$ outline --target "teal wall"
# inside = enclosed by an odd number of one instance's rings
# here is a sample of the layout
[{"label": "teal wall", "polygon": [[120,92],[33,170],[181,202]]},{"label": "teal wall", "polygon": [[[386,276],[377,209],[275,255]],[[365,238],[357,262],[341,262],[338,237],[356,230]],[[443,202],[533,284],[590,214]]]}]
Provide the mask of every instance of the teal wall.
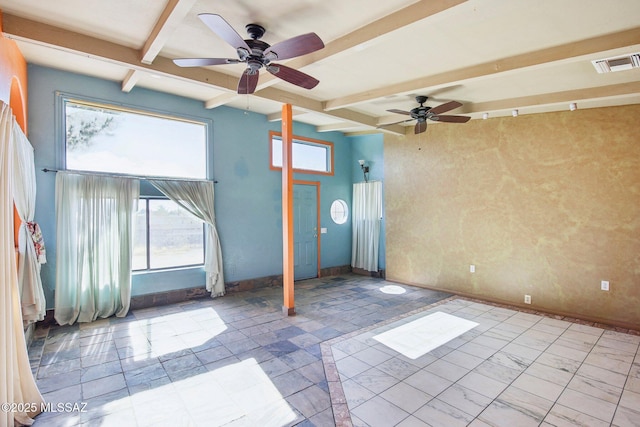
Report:
[{"label": "teal wall", "polygon": [[[383,201],[384,199],[384,169],[383,146],[384,143],[383,134],[371,134],[367,135],[360,135],[347,137],[351,145],[352,167],[352,178],[353,182],[364,182],[363,172],[357,160],[363,159],[370,168],[369,177],[369,181],[383,181]],[[379,253],[379,259],[378,266],[381,270],[386,268],[385,245],[385,219],[384,202],[383,209]]]},{"label": "teal wall", "polygon": [[[43,173],[42,168],[60,168],[60,138],[56,133],[56,92],[94,98],[108,103],[124,105],[213,121],[213,133],[208,155],[210,177],[218,181],[215,187],[215,206],[224,262],[226,282],[270,276],[282,273],[281,173],[269,169],[269,130],[280,131],[280,122],[268,122],[264,115],[226,107],[204,109],[203,102],[135,87],[130,93],[122,92],[120,82],[107,81],[30,64],[28,68],[29,90],[29,139],[34,147],[37,179],[36,221],[41,225],[46,245],[48,262],[42,267],[42,277],[48,307],[52,308],[54,304],[56,250],[55,209],[54,199],[55,185],[55,173]],[[295,174],[294,179],[321,182],[321,227],[327,227],[327,233],[322,235],[321,268],[349,265],[351,255],[351,222],[341,225],[332,223],[329,213],[331,202],[338,197],[350,204],[354,175],[352,145],[363,146],[368,137],[350,138],[339,132],[316,133],[314,127],[294,122],[293,131],[295,135],[332,142],[334,146],[335,175]],[[194,268],[134,275],[132,292],[134,296],[170,290],[204,286],[204,274],[201,268]],[[377,145],[379,153],[382,157],[382,147]]]}]

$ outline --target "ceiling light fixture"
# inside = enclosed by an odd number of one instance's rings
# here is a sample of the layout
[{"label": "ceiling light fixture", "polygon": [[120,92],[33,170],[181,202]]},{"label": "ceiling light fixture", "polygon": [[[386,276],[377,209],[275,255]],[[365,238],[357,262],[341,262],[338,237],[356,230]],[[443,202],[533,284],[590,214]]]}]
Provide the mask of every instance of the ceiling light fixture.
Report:
[{"label": "ceiling light fixture", "polygon": [[569,105],[570,111],[575,111],[577,108],[577,104],[575,103],[570,103]]},{"label": "ceiling light fixture", "polygon": [[482,119],[484,120],[488,119],[489,115],[489,113],[485,112],[484,114],[483,112]]},{"label": "ceiling light fixture", "polygon": [[512,115],[513,117],[517,117],[519,114],[518,110],[517,109],[513,109],[512,111]]}]

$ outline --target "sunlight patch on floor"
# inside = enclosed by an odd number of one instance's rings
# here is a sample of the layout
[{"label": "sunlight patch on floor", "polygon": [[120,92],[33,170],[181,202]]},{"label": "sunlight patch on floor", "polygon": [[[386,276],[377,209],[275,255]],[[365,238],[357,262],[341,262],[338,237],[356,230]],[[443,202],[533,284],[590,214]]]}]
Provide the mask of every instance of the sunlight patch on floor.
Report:
[{"label": "sunlight patch on floor", "polygon": [[387,285],[380,288],[380,291],[386,294],[389,294],[398,295],[406,293],[406,290],[400,286],[396,285]]},{"label": "sunlight patch on floor", "polygon": [[131,352],[136,361],[152,357],[158,357],[203,345],[229,329],[213,308],[209,307],[172,314],[167,314],[160,317],[149,319],[142,319],[131,323],[129,327],[137,330],[130,337],[130,341],[126,344],[131,347]]},{"label": "sunlight patch on floor", "polygon": [[464,333],[478,325],[477,323],[441,312],[436,312],[377,335],[372,338],[411,359],[415,359],[442,345]]},{"label": "sunlight patch on floor", "polygon": [[[106,414],[113,414],[119,408],[132,406],[138,425],[205,425],[213,427],[229,424],[238,425],[273,427],[281,427],[291,424],[298,416],[290,406],[255,359],[252,358],[182,380],[136,393],[129,397],[106,403],[101,409]],[[109,415],[102,420],[109,421]]]}]

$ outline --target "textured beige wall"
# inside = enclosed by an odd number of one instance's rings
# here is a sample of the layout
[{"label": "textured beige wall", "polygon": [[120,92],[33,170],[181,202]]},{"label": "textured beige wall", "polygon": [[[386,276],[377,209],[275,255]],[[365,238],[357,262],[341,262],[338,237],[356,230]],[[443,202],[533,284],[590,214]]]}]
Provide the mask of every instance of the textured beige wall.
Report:
[{"label": "textured beige wall", "polygon": [[[433,124],[423,134],[403,137],[385,136],[386,267],[388,280],[449,290],[521,305],[525,294],[532,295],[533,308],[640,328],[640,105],[469,121],[465,124]],[[600,280],[610,280],[610,292],[600,290]],[[470,264],[476,265],[476,273],[469,273]]]}]

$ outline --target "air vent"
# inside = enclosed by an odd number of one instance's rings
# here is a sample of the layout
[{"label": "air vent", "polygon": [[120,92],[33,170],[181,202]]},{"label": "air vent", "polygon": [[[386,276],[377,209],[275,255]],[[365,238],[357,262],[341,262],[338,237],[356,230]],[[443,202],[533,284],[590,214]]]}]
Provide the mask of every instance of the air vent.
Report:
[{"label": "air vent", "polygon": [[593,60],[592,63],[598,73],[604,73],[621,71],[630,69],[640,67],[640,53],[639,53],[613,58],[609,58],[597,60]]}]

